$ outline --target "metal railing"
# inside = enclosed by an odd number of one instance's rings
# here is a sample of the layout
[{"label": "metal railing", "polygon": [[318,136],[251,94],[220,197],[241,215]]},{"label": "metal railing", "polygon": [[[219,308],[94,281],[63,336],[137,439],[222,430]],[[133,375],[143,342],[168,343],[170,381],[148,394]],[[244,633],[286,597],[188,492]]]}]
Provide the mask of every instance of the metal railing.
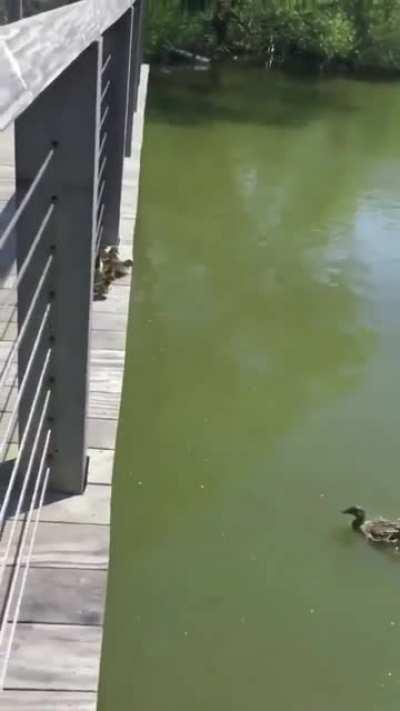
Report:
[{"label": "metal railing", "polygon": [[[131,147],[133,119],[136,110],[143,42],[144,0],[88,0],[0,28],[0,129],[14,120],[16,192],[14,212],[0,235],[0,258],[11,242],[15,242],[17,272],[7,289],[0,289],[0,306],[17,315],[17,335],[10,345],[0,373],[0,393],[3,411],[3,432],[0,442],[3,491],[0,503],[0,587],[12,553],[13,569],[0,619],[0,689],[3,686],[41,511],[48,487],[69,494],[80,494],[85,490],[87,475],[87,455],[86,434],[89,368],[90,331],[96,261],[102,246],[118,245],[123,163]],[[35,70],[29,60],[40,53]]]},{"label": "metal railing", "polygon": [[0,0],[0,22],[6,22],[4,23],[14,22],[41,12],[47,11],[79,1],[77,0]]}]

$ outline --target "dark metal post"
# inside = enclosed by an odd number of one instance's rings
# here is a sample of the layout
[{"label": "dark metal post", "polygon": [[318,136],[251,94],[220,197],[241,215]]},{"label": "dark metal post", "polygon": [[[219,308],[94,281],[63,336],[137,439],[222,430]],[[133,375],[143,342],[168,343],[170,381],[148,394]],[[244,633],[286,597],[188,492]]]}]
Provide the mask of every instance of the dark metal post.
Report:
[{"label": "dark metal post", "polygon": [[[54,257],[48,281],[44,289],[41,308],[51,301],[50,327],[47,342],[53,350],[49,373],[53,392],[50,407],[52,433],[52,488],[68,493],[81,494],[86,484],[87,457],[86,452],[86,415],[88,395],[89,352],[96,227],[101,75],[100,70],[101,42],[92,45],[34,102],[15,123],[16,153],[17,197],[19,201],[29,188],[46,153],[54,146],[54,156],[36,194],[19,225],[17,235],[18,265],[20,269],[36,230],[50,204],[54,203],[54,212],[47,228],[46,237],[34,257],[30,268],[19,286],[18,297],[18,319],[20,328],[31,302],[33,292],[49,255]],[[32,333],[25,336],[19,353],[19,382],[21,382],[31,350],[32,336],[39,325],[33,318]],[[38,377],[32,376],[31,383],[24,395],[19,412],[20,432],[25,427]]]},{"label": "dark metal post", "polygon": [[130,67],[129,93],[128,104],[126,140],[126,156],[131,157],[134,116],[137,109],[138,91],[139,87],[143,48],[142,36],[143,38],[144,11],[145,5],[143,0],[136,0],[134,7],[134,13],[131,52]]},{"label": "dark metal post", "polygon": [[125,153],[128,101],[130,58],[133,24],[133,8],[131,8],[104,34],[104,58],[111,56],[110,63],[103,79],[103,88],[110,82],[110,87],[105,97],[102,107],[103,117],[108,109],[108,114],[103,126],[103,132],[107,132],[106,155],[107,161],[104,173],[105,183],[105,188],[102,192],[102,201],[104,205],[102,241],[102,245],[119,245],[119,228],[121,201],[123,168]]},{"label": "dark metal post", "polygon": [[9,22],[17,21],[23,18],[23,0],[6,0],[6,4],[7,18]]}]

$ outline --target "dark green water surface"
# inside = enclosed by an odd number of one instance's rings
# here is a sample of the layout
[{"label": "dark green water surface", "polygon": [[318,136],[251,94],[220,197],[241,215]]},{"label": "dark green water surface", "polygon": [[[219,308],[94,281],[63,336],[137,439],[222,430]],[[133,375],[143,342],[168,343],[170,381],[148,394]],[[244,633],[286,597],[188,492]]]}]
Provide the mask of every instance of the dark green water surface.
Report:
[{"label": "dark green water surface", "polygon": [[254,69],[229,69],[218,72],[152,74],[146,130],[139,221],[136,241],[135,288],[113,500],[112,556],[100,707],[102,711],[395,711],[400,708],[400,553],[376,551],[352,532],[340,509],[359,502],[371,513],[400,516],[400,85],[336,79],[291,78]]}]

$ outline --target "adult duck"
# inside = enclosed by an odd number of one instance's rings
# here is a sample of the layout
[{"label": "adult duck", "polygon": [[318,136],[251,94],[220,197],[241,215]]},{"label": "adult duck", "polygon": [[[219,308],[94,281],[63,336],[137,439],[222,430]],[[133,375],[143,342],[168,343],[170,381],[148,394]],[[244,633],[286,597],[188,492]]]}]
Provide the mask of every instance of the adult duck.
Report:
[{"label": "adult duck", "polygon": [[363,534],[370,542],[396,545],[400,545],[400,519],[390,520],[381,518],[368,520],[366,515],[366,511],[361,507],[357,506],[353,506],[346,509],[341,513],[352,515],[354,517],[351,525],[354,530]]}]

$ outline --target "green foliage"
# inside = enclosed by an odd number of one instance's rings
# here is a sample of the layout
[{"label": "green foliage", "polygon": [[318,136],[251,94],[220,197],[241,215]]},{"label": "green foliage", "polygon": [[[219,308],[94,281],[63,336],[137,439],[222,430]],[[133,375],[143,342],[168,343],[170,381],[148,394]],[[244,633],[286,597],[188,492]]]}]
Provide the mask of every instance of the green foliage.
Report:
[{"label": "green foliage", "polygon": [[369,65],[392,69],[400,69],[400,0],[371,0],[367,3],[360,0],[351,0],[350,5],[350,14],[357,30],[357,62],[363,65]]},{"label": "green foliage", "polygon": [[207,50],[211,48],[213,38],[210,25],[210,18],[201,11],[202,2],[198,2],[196,7],[188,0],[184,3],[180,0],[149,0],[148,7],[146,42],[146,49],[148,54],[157,59],[163,56],[164,49],[172,44],[180,48],[191,50],[196,50],[207,47]]},{"label": "green foliage", "polygon": [[[305,56],[322,65],[331,63],[344,62],[353,67],[370,67],[382,69],[400,69],[400,0],[233,0],[234,17],[229,20],[226,49],[236,53],[246,53],[277,62],[286,62],[292,57]],[[216,40],[212,20],[218,0],[149,0],[148,49],[152,55],[159,53],[160,46],[169,42],[186,49],[203,49],[209,51],[216,49]]]}]

